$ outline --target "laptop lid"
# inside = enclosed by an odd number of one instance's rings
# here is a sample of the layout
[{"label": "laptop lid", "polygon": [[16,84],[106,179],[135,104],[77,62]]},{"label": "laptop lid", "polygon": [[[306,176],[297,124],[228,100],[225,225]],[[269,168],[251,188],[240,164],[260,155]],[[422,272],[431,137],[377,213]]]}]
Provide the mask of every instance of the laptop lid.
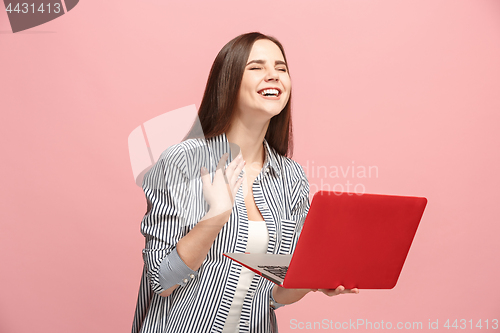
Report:
[{"label": "laptop lid", "polygon": [[348,289],[354,288],[365,289],[392,289],[396,284],[425,208],[428,199],[421,197],[369,194],[343,193],[327,191],[319,191],[314,196],[282,286],[289,288],[333,289],[340,285]]}]

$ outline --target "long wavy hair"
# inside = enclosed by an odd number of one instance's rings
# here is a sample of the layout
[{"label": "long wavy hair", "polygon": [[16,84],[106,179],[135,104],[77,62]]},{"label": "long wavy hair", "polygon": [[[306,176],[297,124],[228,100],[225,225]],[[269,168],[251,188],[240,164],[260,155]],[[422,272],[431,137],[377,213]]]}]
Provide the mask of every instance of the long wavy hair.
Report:
[{"label": "long wavy hair", "polygon": [[[230,127],[234,112],[242,79],[248,58],[255,41],[262,39],[266,39],[275,43],[280,49],[286,62],[284,49],[280,42],[273,37],[256,32],[252,32],[240,35],[228,42],[219,52],[211,68],[202,101],[198,112],[198,116],[203,133],[200,132],[199,127],[194,124],[184,140],[191,138],[210,138],[226,132]],[[283,156],[291,157],[293,153],[293,144],[291,110],[291,90],[289,99],[283,110],[279,114],[272,117],[269,124],[265,137],[269,145],[275,149],[277,153]]]}]

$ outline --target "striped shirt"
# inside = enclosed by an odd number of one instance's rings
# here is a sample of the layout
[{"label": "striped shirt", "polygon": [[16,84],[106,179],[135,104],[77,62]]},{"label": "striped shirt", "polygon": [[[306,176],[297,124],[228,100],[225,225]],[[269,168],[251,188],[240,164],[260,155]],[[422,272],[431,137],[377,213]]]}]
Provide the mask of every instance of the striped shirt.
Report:
[{"label": "striped shirt", "polygon": [[[209,208],[203,196],[200,168],[204,165],[213,176],[221,156],[228,151],[229,155],[226,167],[232,159],[229,141],[224,133],[210,139],[190,139],[170,147],[162,153],[158,161],[144,177],[143,188],[148,204],[148,210],[141,223],[141,231],[145,238],[145,247],[143,251],[144,266],[132,329],[133,333],[140,332],[191,333],[222,332],[235,292],[242,266],[224,256],[223,252],[245,253],[248,236],[248,218],[241,185],[236,195],[233,209],[228,221],[220,231],[197,273],[186,276],[183,284],[177,288],[167,297],[159,296],[166,288],[162,287],[161,268],[165,258],[175,250],[176,243],[207,213]],[[267,253],[280,254],[292,254],[309,208],[309,184],[302,167],[296,162],[279,154],[264,140],[265,160],[262,170],[254,180],[252,187],[255,202],[265,221],[269,234]],[[243,304],[240,320],[240,332],[278,332],[272,297],[273,283],[255,274]]]}]

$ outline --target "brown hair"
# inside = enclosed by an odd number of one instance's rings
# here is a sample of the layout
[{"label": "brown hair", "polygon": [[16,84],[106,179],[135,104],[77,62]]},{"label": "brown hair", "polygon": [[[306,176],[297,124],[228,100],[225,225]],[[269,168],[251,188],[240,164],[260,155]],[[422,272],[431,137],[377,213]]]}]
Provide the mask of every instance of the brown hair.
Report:
[{"label": "brown hair", "polygon": [[[280,49],[286,62],[284,49],[280,42],[273,37],[255,32],[240,35],[230,41],[221,49],[213,63],[207,82],[203,98],[198,112],[198,116],[203,133],[196,129],[196,122],[184,139],[200,137],[210,138],[224,133],[229,129],[234,111],[246,63],[255,41],[262,39],[267,39],[275,43]],[[293,153],[293,145],[291,111],[291,90],[289,99],[283,110],[277,115],[271,118],[265,137],[268,143],[272,147],[281,155],[290,157]]]}]

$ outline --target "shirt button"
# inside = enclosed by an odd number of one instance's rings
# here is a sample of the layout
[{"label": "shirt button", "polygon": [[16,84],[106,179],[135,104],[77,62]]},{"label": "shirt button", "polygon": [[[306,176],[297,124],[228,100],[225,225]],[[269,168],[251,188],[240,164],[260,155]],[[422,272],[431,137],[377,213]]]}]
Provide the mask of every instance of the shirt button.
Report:
[{"label": "shirt button", "polygon": [[184,281],[182,282],[187,283],[188,281],[188,279],[186,278],[182,280]]},{"label": "shirt button", "polygon": [[266,166],[265,172],[268,173],[269,172],[269,168],[267,167]]},{"label": "shirt button", "polygon": [[250,322],[249,324],[249,321],[247,321],[243,324],[246,326],[249,326]]},{"label": "shirt button", "polygon": [[195,275],[194,277],[194,274],[190,274],[190,278],[193,279],[194,279]]},{"label": "shirt button", "polygon": [[263,208],[266,209],[268,209],[268,205],[267,204],[263,204]]}]

